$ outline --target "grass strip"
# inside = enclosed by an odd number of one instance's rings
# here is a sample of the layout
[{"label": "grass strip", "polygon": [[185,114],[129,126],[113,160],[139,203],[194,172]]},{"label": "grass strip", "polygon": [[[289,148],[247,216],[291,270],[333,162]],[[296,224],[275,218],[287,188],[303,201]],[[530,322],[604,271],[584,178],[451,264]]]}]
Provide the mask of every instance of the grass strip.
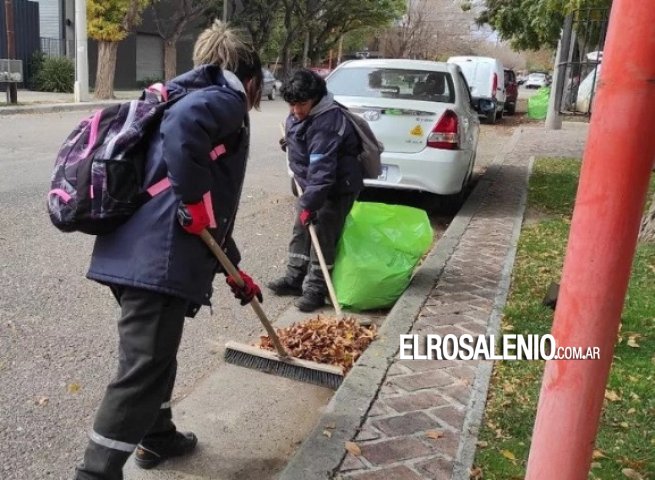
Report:
[{"label": "grass strip", "polygon": [[[601,480],[640,479],[655,479],[655,244],[640,244],[635,259],[612,366],[589,478]],[[526,217],[520,237],[510,292],[502,323],[503,333],[528,334],[545,334],[550,332],[554,313],[541,304],[548,285],[560,279],[581,163],[574,159],[555,159],[545,158],[536,160],[530,181]],[[473,478],[489,480],[516,480],[524,478],[541,382],[545,361],[502,361],[495,364],[482,428],[479,437]],[[651,196],[654,190],[655,182],[651,181]]]}]

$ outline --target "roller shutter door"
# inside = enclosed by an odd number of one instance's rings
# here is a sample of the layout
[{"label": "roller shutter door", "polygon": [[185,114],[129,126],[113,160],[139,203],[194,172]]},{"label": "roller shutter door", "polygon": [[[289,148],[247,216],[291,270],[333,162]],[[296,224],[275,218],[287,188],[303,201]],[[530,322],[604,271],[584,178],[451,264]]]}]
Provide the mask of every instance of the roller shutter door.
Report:
[{"label": "roller shutter door", "polygon": [[136,44],[136,77],[137,81],[163,79],[164,73],[163,50],[163,41],[159,36],[138,34]]}]

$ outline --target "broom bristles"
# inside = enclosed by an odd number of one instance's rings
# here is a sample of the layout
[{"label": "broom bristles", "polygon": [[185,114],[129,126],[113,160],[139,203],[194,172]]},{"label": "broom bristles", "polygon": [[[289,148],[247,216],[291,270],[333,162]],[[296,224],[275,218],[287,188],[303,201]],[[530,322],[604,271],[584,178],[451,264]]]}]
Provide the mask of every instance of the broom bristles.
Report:
[{"label": "broom bristles", "polygon": [[294,362],[284,361],[270,352],[260,349],[262,353],[245,352],[244,349],[250,350],[254,347],[246,348],[239,348],[240,346],[234,345],[226,346],[225,355],[224,357],[227,363],[258,370],[267,373],[299,381],[329,388],[336,390],[340,385],[343,379],[343,374],[329,371],[329,366],[317,364],[316,368],[312,368],[311,362],[303,361],[301,365]]}]

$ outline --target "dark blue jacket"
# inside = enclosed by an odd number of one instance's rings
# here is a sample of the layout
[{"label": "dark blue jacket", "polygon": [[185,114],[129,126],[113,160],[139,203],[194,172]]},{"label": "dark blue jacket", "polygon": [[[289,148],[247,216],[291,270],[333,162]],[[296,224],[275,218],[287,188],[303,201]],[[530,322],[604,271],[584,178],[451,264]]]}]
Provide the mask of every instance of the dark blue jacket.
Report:
[{"label": "dark blue jacket", "polygon": [[344,194],[359,193],[363,187],[363,169],[357,157],[360,151],[360,141],[352,126],[335,103],[331,94],[327,94],[311,111],[308,117],[302,121],[298,121],[290,114],[286,122],[286,136],[289,166],[304,192],[299,200],[300,208],[315,211],[322,207],[327,198]]},{"label": "dark blue jacket", "polygon": [[[166,85],[170,96],[185,95],[165,112],[158,131],[154,132],[148,151],[146,166],[146,185],[150,186],[168,175],[172,187],[147,201],[127,222],[112,233],[97,237],[87,277],[105,284],[118,284],[166,293],[189,300],[192,306],[189,315],[194,315],[200,305],[208,305],[212,294],[212,281],[218,269],[217,261],[200,237],[187,233],[178,223],[176,215],[179,202],[196,203],[209,195],[217,228],[209,230],[236,263],[240,258],[231,237],[245,173],[249,142],[247,104],[242,85],[235,76],[214,66],[201,66],[174,79]],[[227,152],[215,158],[221,150],[220,145],[224,145]]]}]

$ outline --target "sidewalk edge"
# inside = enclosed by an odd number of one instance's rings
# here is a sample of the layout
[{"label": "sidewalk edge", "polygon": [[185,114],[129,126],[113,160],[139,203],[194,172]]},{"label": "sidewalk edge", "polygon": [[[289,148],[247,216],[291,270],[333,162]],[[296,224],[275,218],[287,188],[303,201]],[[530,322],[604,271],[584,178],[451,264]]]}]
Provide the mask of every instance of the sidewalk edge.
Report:
[{"label": "sidewalk edge", "polygon": [[[399,349],[398,341],[399,335],[409,332],[430,292],[438,280],[471,220],[484,199],[493,179],[485,175],[480,180],[465,203],[415,274],[410,285],[396,303],[385,320],[377,339],[365,352],[334,395],[316,426],[302,444],[277,480],[315,480],[332,478],[346,455],[345,442],[355,439]],[[325,428],[329,428],[330,437],[324,435]]]},{"label": "sidewalk edge", "polygon": [[113,104],[126,102],[123,100],[117,99],[98,102],[78,103],[43,104],[41,105],[28,105],[20,107],[4,107],[0,108],[0,117],[5,116],[26,114],[45,113],[56,113],[76,111],[84,111],[103,108]]}]

